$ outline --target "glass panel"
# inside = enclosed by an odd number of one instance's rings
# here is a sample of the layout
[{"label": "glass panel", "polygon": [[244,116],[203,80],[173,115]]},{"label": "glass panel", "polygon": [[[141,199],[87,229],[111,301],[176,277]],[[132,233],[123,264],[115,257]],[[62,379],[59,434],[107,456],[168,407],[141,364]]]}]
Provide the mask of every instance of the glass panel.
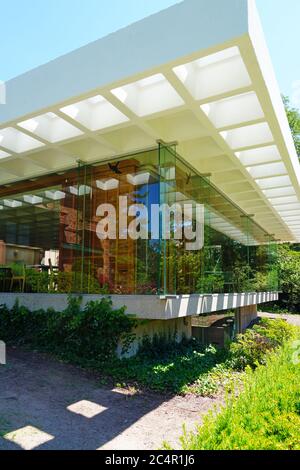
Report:
[{"label": "glass panel", "polygon": [[[145,293],[158,293],[159,232],[154,240],[150,240],[151,214],[151,204],[159,204],[159,188],[158,151],[150,151],[135,155],[129,158],[92,166],[90,170],[90,185],[92,189],[92,196],[88,207],[85,212],[85,239],[90,241],[86,249],[85,262],[89,259],[89,269],[93,276],[93,286],[95,278],[102,291],[122,294]],[[99,238],[99,225],[105,216],[110,217],[111,227],[115,231],[115,236],[104,239]],[[95,286],[89,290],[95,293]],[[141,222],[136,221],[137,216]],[[115,225],[113,222],[115,213]],[[108,213],[106,209],[111,209]]]},{"label": "glass panel", "polygon": [[[274,261],[276,255],[274,249],[269,249],[271,237],[253,221],[251,217],[245,214],[210,183],[209,175],[199,175],[175,154],[175,149],[169,149],[162,147],[163,163],[168,160],[173,166],[175,161],[175,182],[170,185],[161,177],[162,202],[181,204],[183,211],[186,204],[193,204],[194,211],[197,204],[204,206],[204,246],[191,250],[187,250],[187,240],[184,236],[182,240],[162,241],[163,251],[163,270],[164,294],[218,293],[243,292],[274,290],[277,285],[277,274]],[[195,218],[193,213],[192,229],[195,229]],[[174,281],[174,271],[176,271],[176,281]],[[182,219],[183,229],[186,224]],[[270,258],[273,265],[271,270]]]},{"label": "glass panel", "polygon": [[[201,175],[186,164],[176,152],[176,147],[160,144],[157,149],[142,152],[107,162],[101,162],[90,165],[81,164],[75,169],[0,188],[0,287],[2,291],[23,290],[27,292],[139,294],[175,295],[180,294],[265,291],[278,289],[278,278],[276,264],[277,249],[276,241],[211,184],[209,175]],[[110,232],[108,237],[103,236],[103,227]],[[170,210],[165,213],[163,206]]]},{"label": "glass panel", "polygon": [[[177,270],[177,244],[174,238],[176,228],[176,221],[173,210],[177,201],[177,196],[176,191],[177,187],[176,168],[176,157],[175,146],[169,147],[159,143],[159,160],[160,182],[160,198],[159,202],[160,206],[160,252],[161,256],[160,267],[160,293],[163,295],[172,294],[176,294],[177,286],[176,287],[177,280],[176,276]],[[167,211],[169,207],[170,212]]]}]

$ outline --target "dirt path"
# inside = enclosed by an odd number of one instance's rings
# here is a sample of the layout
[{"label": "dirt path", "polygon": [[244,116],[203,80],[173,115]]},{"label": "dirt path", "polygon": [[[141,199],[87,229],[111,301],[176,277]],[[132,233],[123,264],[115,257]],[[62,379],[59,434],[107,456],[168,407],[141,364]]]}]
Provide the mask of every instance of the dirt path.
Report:
[{"label": "dirt path", "polygon": [[0,365],[0,437],[0,449],[80,449],[84,450],[105,449],[123,450],[128,449],[158,449],[165,439],[178,448],[178,437],[182,432],[182,427],[185,423],[188,430],[192,430],[201,420],[201,416],[218,403],[218,400],[198,397],[171,397],[148,393],[131,396],[125,390],[100,387],[96,377],[77,368],[56,362],[44,355],[16,350],[8,350],[7,366]]}]

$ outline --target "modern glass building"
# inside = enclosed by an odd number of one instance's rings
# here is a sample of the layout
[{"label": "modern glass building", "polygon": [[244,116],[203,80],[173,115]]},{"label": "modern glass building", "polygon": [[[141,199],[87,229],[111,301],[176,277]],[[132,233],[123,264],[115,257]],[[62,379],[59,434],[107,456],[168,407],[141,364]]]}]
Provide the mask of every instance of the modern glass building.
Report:
[{"label": "modern glass building", "polygon": [[[0,236],[2,241],[1,262],[3,267],[10,267],[20,276],[24,267],[25,282],[21,290],[30,293],[141,294],[145,295],[194,294],[265,291],[278,291],[278,282],[276,268],[276,244],[274,239],[248,215],[235,205],[210,182],[210,176],[199,174],[176,153],[176,147],[159,144],[157,148],[147,150],[114,160],[104,161],[90,165],[79,163],[76,168],[16,183],[0,190],[1,221]],[[187,241],[184,236],[184,206],[189,203],[195,213],[197,203],[203,207],[203,240],[200,246],[192,250],[187,249]],[[138,225],[138,238],[124,237],[120,227],[122,215],[119,210],[121,197],[126,201],[128,208],[132,205],[147,211],[148,217],[144,221],[145,238]],[[156,221],[151,220],[151,207],[166,204],[172,209],[176,203],[182,210],[182,216],[178,223],[170,213],[170,235],[167,240],[162,234],[165,221],[160,213]],[[97,228],[105,214],[107,203],[116,209],[116,237],[100,239]],[[9,279],[3,280],[2,289],[20,290],[20,282],[15,281],[13,287]],[[124,230],[137,218],[126,210]],[[175,233],[178,228],[183,232],[176,240]],[[105,210],[99,215],[101,204]]]},{"label": "modern glass building", "polygon": [[[110,294],[116,305],[122,304],[141,318],[185,321],[194,315],[237,308],[251,321],[258,303],[277,299],[279,290],[275,251],[279,242],[300,240],[300,167],[254,3],[250,0],[226,1],[186,0],[168,9],[5,83],[5,103],[0,106],[0,291],[0,301],[8,303],[17,297],[35,305],[65,302],[68,294],[83,294],[88,298]],[[171,207],[168,219],[161,207]],[[198,243],[191,247],[197,229]],[[127,236],[131,226],[135,235]]]}]

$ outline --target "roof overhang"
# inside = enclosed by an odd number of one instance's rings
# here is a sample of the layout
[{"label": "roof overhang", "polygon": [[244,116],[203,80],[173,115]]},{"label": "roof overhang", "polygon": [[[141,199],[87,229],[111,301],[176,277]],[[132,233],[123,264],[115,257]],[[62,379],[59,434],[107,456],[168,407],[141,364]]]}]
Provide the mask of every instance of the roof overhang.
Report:
[{"label": "roof overhang", "polygon": [[159,140],[178,141],[178,153],[201,173],[212,173],[211,181],[246,212],[254,215],[255,220],[269,233],[283,241],[300,241],[300,166],[254,2],[250,0],[187,0],[29,72],[6,83],[6,105],[0,105],[0,185],[75,166],[77,160],[92,162],[151,147]]}]

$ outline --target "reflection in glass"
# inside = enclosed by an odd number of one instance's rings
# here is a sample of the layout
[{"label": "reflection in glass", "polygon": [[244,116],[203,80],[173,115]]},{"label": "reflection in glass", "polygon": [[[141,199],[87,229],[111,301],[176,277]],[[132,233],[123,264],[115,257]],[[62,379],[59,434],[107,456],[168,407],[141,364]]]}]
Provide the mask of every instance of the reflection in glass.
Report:
[{"label": "reflection in glass", "polygon": [[[161,145],[157,148],[107,162],[101,162],[90,165],[81,164],[75,169],[38,178],[34,181],[19,182],[12,186],[0,188],[0,290],[9,291],[11,287],[10,277],[25,272],[25,292],[117,294],[147,294],[176,295],[180,294],[267,291],[278,289],[277,262],[277,245],[274,239],[215,188],[208,175],[200,175],[185,163],[176,152],[175,146]],[[98,210],[103,204],[113,206],[116,216],[115,239],[99,239],[97,227],[101,220]],[[177,236],[181,233],[194,232],[196,228],[196,203],[204,207],[204,245],[193,251],[187,249],[187,239]],[[163,234],[167,233],[163,214],[156,208],[160,205],[180,208],[183,215],[187,205],[190,209],[189,217],[179,219],[170,211],[169,239],[163,239]],[[134,239],[126,237],[127,229],[135,220],[133,213],[145,221],[137,229],[143,229],[145,237]],[[129,213],[129,206],[134,206],[135,210]],[[127,206],[121,206],[125,199]]]}]

